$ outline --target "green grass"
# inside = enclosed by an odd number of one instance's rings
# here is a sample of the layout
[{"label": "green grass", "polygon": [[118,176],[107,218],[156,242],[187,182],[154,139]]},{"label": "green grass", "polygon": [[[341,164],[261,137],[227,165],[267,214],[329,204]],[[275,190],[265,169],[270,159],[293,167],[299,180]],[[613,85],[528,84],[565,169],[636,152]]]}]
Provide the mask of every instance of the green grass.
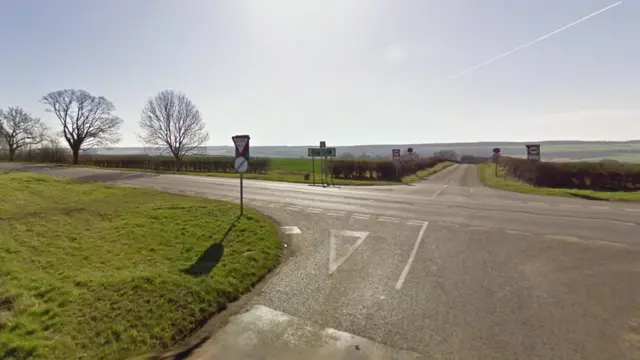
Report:
[{"label": "green grass", "polygon": [[0,324],[0,358],[5,359],[120,359],[127,356],[166,348],[188,337],[207,319],[246,291],[278,264],[282,253],[277,229],[268,219],[248,208],[237,222],[238,205],[205,199],[175,195],[148,190],[79,182],[24,173],[0,173]]},{"label": "green grass", "polygon": [[500,167],[496,178],[494,164],[482,164],[478,166],[480,179],[487,186],[493,188],[521,193],[543,195],[562,196],[566,196],[606,200],[629,201],[640,201],[640,191],[630,192],[604,192],[588,190],[568,189],[536,187],[511,179],[507,178],[505,174],[505,169]]},{"label": "green grass", "polygon": [[433,167],[425,170],[418,171],[416,174],[407,176],[402,179],[402,183],[410,183],[415,182],[421,180],[438,172],[454,164],[454,162],[444,162],[440,163]]}]

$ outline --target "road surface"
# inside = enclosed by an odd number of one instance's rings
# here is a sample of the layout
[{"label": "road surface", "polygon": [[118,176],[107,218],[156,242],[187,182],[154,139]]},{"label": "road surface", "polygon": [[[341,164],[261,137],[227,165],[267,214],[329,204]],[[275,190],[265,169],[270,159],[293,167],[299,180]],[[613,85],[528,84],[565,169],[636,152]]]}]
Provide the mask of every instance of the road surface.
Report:
[{"label": "road surface", "polygon": [[[272,216],[284,225],[297,254],[284,264],[247,309],[190,356],[194,359],[226,358],[309,359],[640,359],[640,205],[516,194],[483,188],[472,165],[457,165],[413,186],[319,188],[305,185],[245,180],[245,203]],[[91,181],[102,181],[233,201],[238,201],[238,179],[107,171],[103,170],[3,164],[1,169],[10,167]]]}]

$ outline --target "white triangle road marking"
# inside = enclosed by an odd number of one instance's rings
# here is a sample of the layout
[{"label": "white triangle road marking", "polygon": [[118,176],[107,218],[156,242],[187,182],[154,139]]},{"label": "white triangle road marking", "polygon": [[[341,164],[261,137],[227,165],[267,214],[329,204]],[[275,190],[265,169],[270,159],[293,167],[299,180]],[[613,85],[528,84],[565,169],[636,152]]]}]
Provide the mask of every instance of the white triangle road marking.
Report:
[{"label": "white triangle road marking", "polygon": [[[362,243],[369,234],[369,232],[363,231],[337,230],[330,230],[329,255],[329,274],[332,274]],[[336,259],[336,236],[357,237],[358,239],[348,250],[346,256],[345,254],[342,258]]]}]

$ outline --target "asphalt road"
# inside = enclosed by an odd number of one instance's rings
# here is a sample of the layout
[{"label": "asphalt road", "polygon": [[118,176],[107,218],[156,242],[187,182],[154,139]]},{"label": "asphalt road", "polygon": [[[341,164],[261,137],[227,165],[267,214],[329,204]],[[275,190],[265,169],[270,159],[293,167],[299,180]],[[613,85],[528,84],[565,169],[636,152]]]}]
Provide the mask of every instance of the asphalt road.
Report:
[{"label": "asphalt road", "polygon": [[[453,166],[414,186],[387,186],[364,188],[321,188],[304,185],[245,180],[245,203],[273,216],[288,227],[290,242],[297,252],[253,301],[249,308],[192,355],[193,359],[230,358],[407,359],[411,358],[450,359],[640,359],[640,208],[638,204],[598,202],[576,199],[515,194],[483,188],[472,165]],[[200,196],[237,201],[239,180],[175,175],[160,175],[90,169],[15,165],[21,169],[94,181],[103,181]]]}]

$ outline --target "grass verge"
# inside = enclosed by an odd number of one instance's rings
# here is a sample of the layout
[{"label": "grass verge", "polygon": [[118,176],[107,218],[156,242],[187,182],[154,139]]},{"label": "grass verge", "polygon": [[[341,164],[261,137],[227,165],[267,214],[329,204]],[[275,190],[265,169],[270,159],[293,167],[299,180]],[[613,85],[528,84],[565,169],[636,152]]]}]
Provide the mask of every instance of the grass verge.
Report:
[{"label": "grass verge", "polygon": [[403,183],[410,183],[422,180],[434,174],[455,164],[454,162],[442,162],[431,168],[419,171],[415,174],[404,177],[402,180]]},{"label": "grass verge", "polygon": [[640,191],[630,192],[604,192],[588,190],[568,189],[536,187],[514,180],[507,178],[505,174],[505,169],[500,167],[496,177],[494,164],[478,164],[479,176],[484,185],[491,188],[529,194],[575,197],[596,200],[636,201],[640,201]]},{"label": "grass verge", "polygon": [[168,194],[155,191],[72,181],[25,173],[0,173],[0,276],[0,358],[72,359],[116,359],[169,347],[188,337],[213,315],[243,294],[279,263],[282,249],[277,228],[266,218],[251,209],[245,209],[245,216],[238,219],[238,205],[205,199]]}]

